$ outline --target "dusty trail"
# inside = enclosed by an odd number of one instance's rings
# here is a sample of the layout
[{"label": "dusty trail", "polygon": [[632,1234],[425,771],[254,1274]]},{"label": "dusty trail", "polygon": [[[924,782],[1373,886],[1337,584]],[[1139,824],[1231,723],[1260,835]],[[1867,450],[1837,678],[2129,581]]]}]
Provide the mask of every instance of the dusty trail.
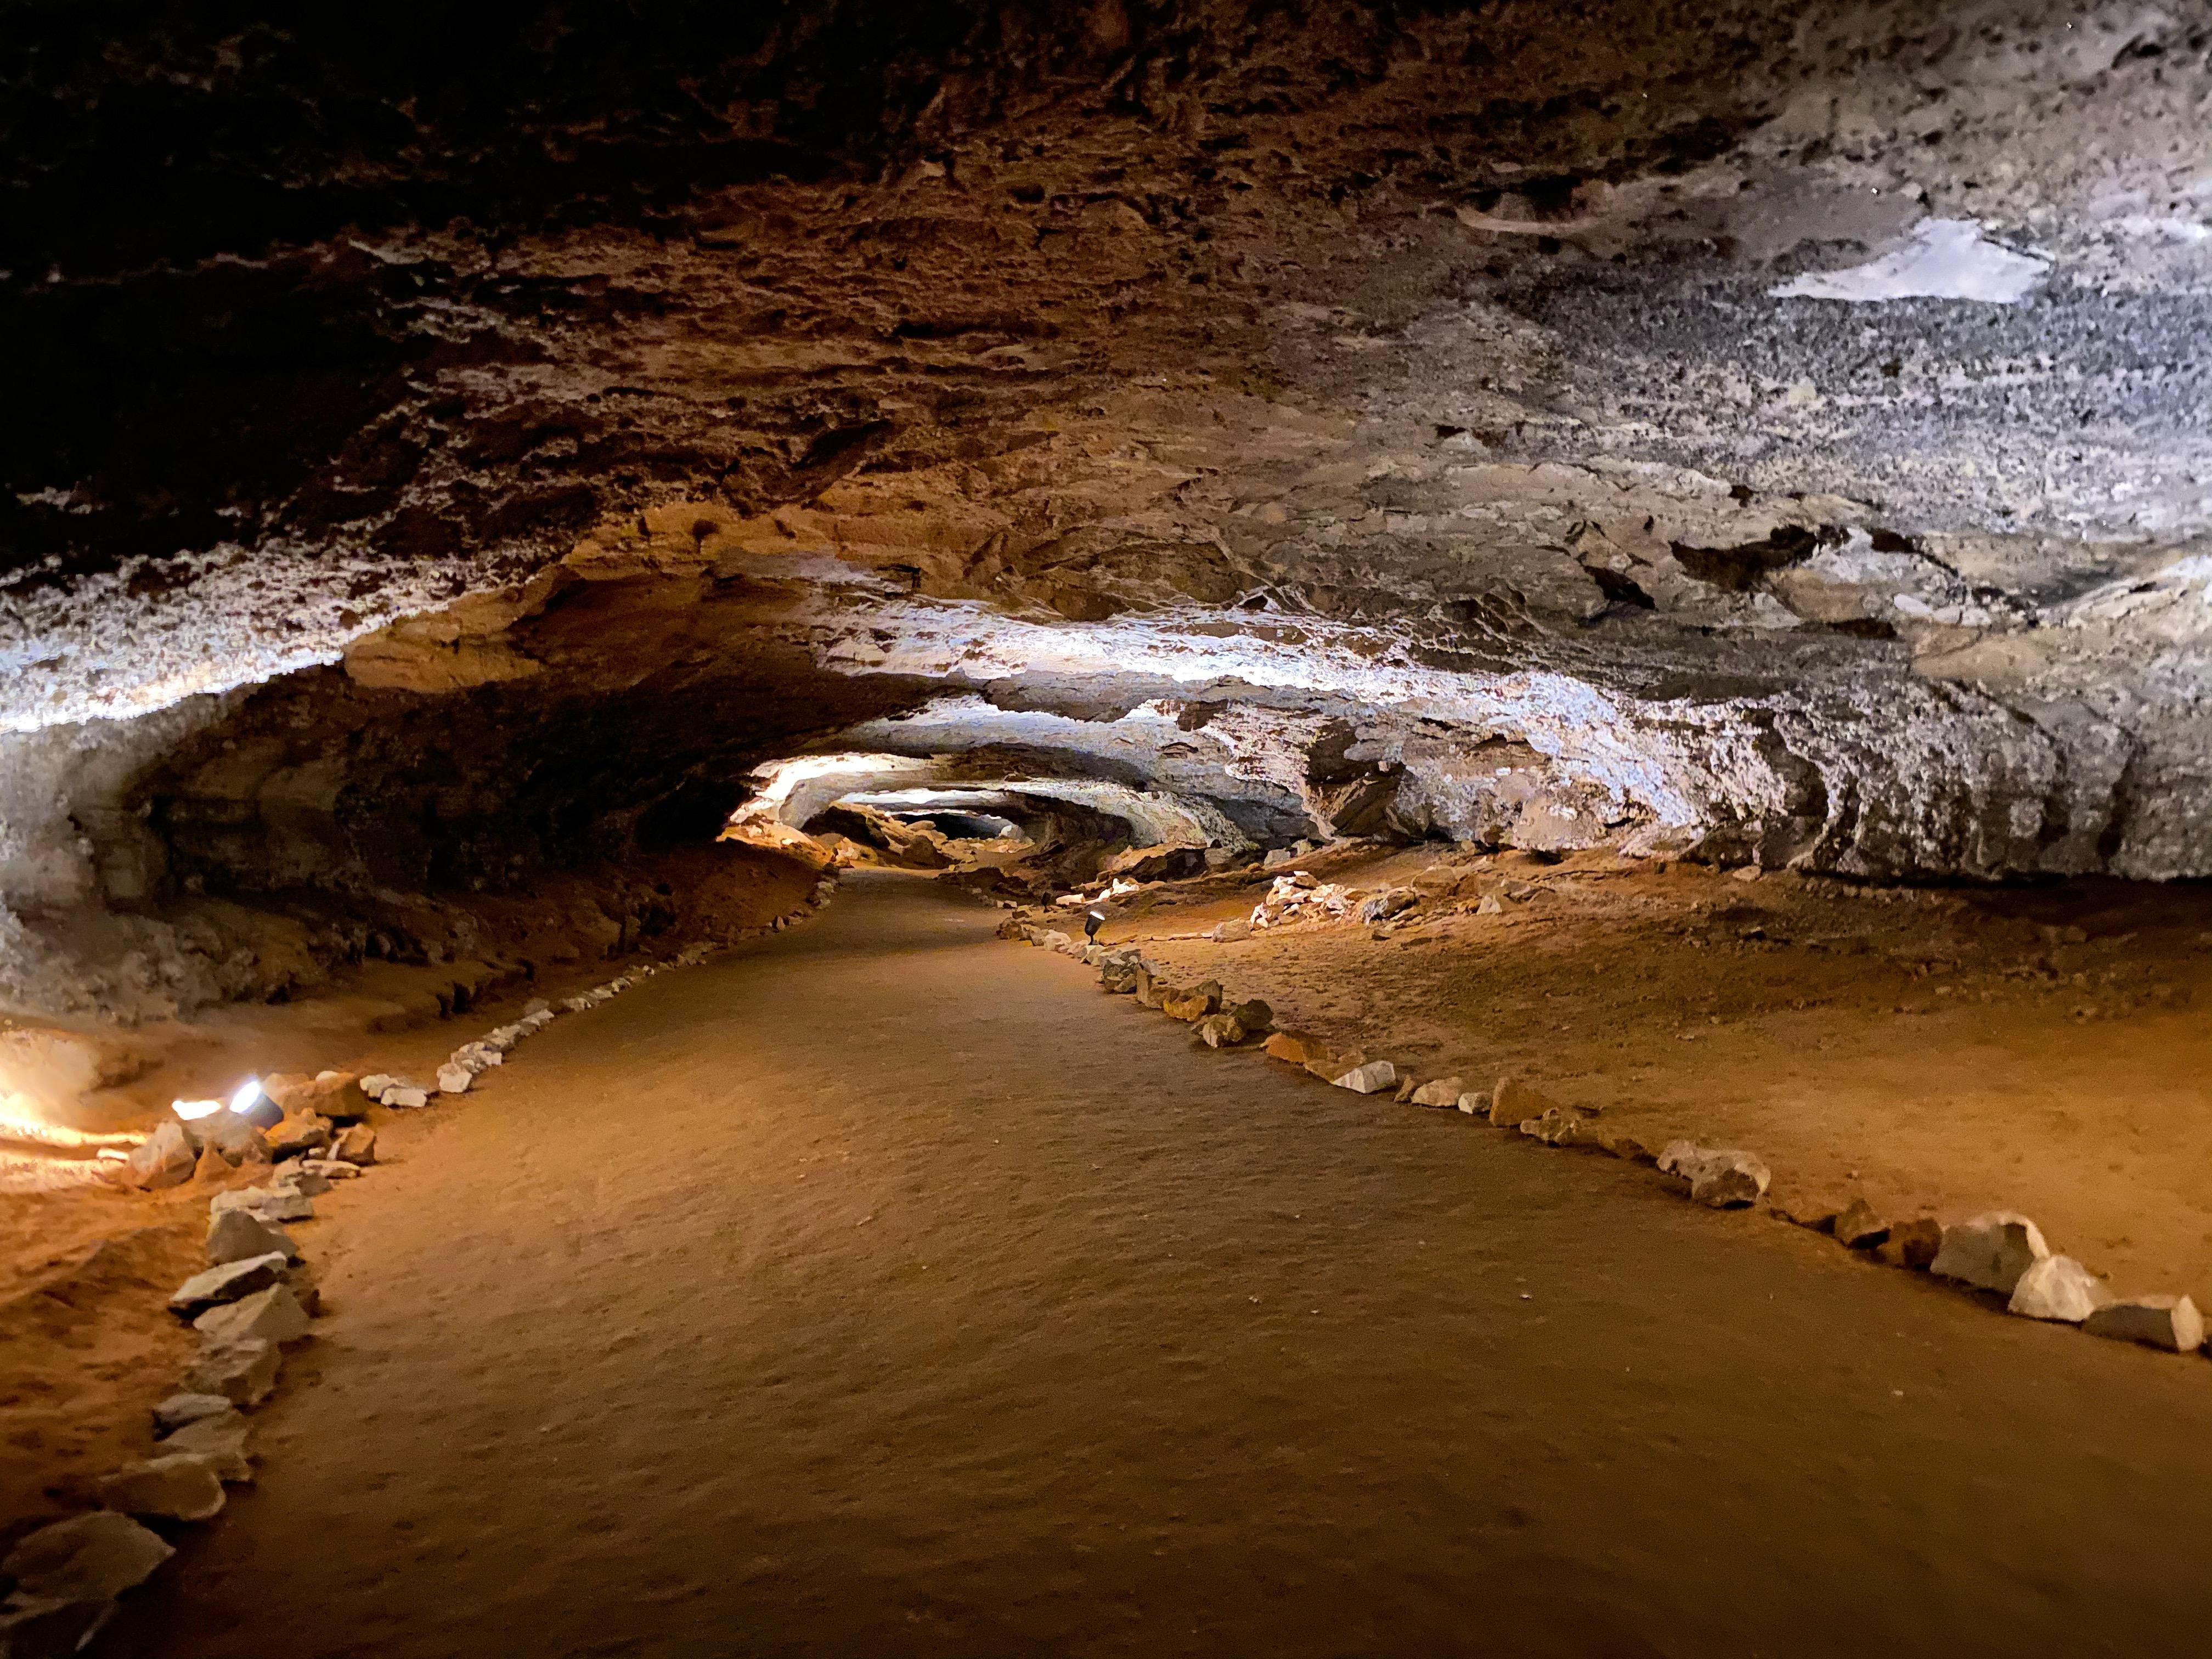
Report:
[{"label": "dusty trail", "polygon": [[820,921],[556,1024],[490,1091],[439,1120],[316,1231],[332,1310],[295,1385],[263,1414],[264,1477],[128,1614],[117,1651],[185,1656],[1209,1654],[1820,1655],[2202,1653],[2211,1618],[2212,1370],[2006,1318],[1766,1222],[1692,1211],[1626,1166],[1548,1153],[1446,1115],[1363,1101],[1252,1058],[1214,1055],[1062,959],[993,942],[994,915],[899,878],[858,878]]}]

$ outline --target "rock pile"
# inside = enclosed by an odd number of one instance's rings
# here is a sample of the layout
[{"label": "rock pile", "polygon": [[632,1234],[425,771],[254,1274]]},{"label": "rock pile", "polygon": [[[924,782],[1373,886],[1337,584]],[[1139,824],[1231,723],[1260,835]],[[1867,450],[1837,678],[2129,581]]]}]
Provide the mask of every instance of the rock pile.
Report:
[{"label": "rock pile", "polygon": [[1356,901],[1351,890],[1339,884],[1322,883],[1307,872],[1298,871],[1278,878],[1249,918],[1254,928],[1267,928],[1297,921],[1342,919],[1353,912]]}]

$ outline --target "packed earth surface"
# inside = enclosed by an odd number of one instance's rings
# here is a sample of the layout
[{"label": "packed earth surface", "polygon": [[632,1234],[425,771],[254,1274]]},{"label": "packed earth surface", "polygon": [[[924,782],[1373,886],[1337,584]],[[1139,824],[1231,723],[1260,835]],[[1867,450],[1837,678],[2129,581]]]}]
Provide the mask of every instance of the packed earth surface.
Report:
[{"label": "packed earth surface", "polygon": [[0,427],[0,1652],[494,1651],[848,1651],[1513,1650],[2180,1652],[2212,1617],[2185,1553],[2212,1272],[2212,18],[2150,0],[799,0],[647,13],[608,0],[290,15],[185,4],[127,16],[31,0],[0,86],[0,335],[21,385]]}]

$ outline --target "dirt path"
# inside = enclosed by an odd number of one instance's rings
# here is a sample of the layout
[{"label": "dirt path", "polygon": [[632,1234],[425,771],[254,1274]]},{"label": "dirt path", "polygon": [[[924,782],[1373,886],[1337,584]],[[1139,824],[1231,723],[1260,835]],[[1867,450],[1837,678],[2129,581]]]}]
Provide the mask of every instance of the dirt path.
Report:
[{"label": "dirt path", "polygon": [[1769,1222],[1692,1211],[1628,1165],[1563,1158],[1443,1115],[1362,1100],[1249,1057],[1212,1054],[1063,959],[991,941],[996,915],[896,877],[859,878],[820,921],[559,1023],[484,1095],[444,1115],[314,1231],[332,1312],[261,1428],[264,1478],[126,1615],[115,1652],[185,1656],[1056,1655],[2050,1655],[2202,1653],[2212,1607],[2202,1566],[2212,1505],[2212,1370],[1996,1316]]}]

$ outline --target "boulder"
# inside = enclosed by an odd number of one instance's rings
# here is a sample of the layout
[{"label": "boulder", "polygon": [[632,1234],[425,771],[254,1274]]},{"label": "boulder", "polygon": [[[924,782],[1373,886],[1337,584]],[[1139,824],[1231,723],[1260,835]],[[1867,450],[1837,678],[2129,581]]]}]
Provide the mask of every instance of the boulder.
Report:
[{"label": "boulder", "polygon": [[233,1401],[222,1395],[212,1393],[181,1392],[167,1397],[153,1408],[156,1437],[167,1436],[194,1422],[232,1411]]},{"label": "boulder", "polygon": [[2203,1346],[2206,1330],[2201,1316],[2188,1296],[2154,1295],[2111,1301],[2090,1312],[2082,1327],[2090,1334],[2114,1340],[2132,1341],[2173,1352],[2188,1352]]},{"label": "boulder", "polygon": [[19,1596],[61,1601],[105,1601],[141,1583],[175,1553],[172,1546],[121,1512],[102,1510],[72,1516],[28,1534],[0,1562],[0,1573],[14,1580]]},{"label": "boulder", "polygon": [[1419,901],[1420,894],[1411,887],[1401,887],[1383,890],[1363,900],[1357,907],[1356,919],[1363,922],[1376,922],[1389,919],[1413,908]]},{"label": "boulder", "polygon": [[193,1176],[197,1160],[197,1152],[181,1122],[173,1119],[161,1122],[149,1139],[130,1152],[125,1162],[126,1176],[132,1185],[149,1191],[180,1185]]},{"label": "boulder", "polygon": [[206,1259],[211,1267],[221,1267],[276,1252],[295,1261],[301,1255],[295,1243],[279,1224],[264,1218],[249,1209],[228,1209],[214,1214],[208,1228],[204,1246]]},{"label": "boulder", "polygon": [[1848,1249],[1870,1250],[1877,1249],[1891,1237],[1890,1224],[1863,1198],[1856,1198],[1833,1218],[1832,1228],[1834,1237]]},{"label": "boulder", "polygon": [[1394,1088],[1397,1080],[1397,1073],[1395,1065],[1388,1060],[1377,1060],[1354,1066],[1329,1080],[1336,1086],[1363,1094],[1371,1094]]},{"label": "boulder", "polygon": [[1493,1126],[1516,1128],[1526,1120],[1540,1117],[1558,1104],[1542,1093],[1510,1076],[1501,1078],[1490,1097],[1489,1118]]},{"label": "boulder", "polygon": [[262,1080],[262,1092],[286,1115],[313,1112],[327,1118],[343,1120],[358,1117],[368,1107],[357,1087],[360,1079],[354,1073],[327,1069],[312,1076],[303,1073],[276,1074]]},{"label": "boulder", "polygon": [[1691,1200],[1714,1208],[1740,1207],[1754,1202],[1766,1192],[1771,1176],[1766,1165],[1754,1155],[1738,1149],[1704,1148],[1685,1139],[1668,1143],[1657,1161],[1657,1168],[1689,1182]]},{"label": "boulder", "polygon": [[1218,981],[1207,981],[1186,990],[1171,990],[1163,996],[1161,1007],[1170,1018],[1194,1024],[1221,1010],[1222,991]]},{"label": "boulder", "polygon": [[1314,1060],[1326,1056],[1328,1049],[1320,1041],[1295,1031],[1278,1030],[1269,1036],[1264,1051],[1269,1056],[1296,1066],[1305,1066]]},{"label": "boulder", "polygon": [[428,1105],[429,1092],[417,1085],[402,1084],[386,1091],[381,1098],[383,1105],[396,1109],[419,1109]]},{"label": "boulder", "polygon": [[349,1165],[365,1167],[375,1164],[377,1138],[374,1131],[365,1125],[357,1125],[341,1133],[335,1139],[331,1150],[332,1159]]},{"label": "boulder", "polygon": [[2073,1258],[2054,1254],[2032,1262],[2020,1276],[2008,1299],[2008,1312],[2022,1316],[2060,1322],[2082,1323],[2110,1298],[2102,1283]]},{"label": "boulder", "polygon": [[225,1108],[201,1118],[184,1121],[183,1127],[196,1152],[214,1149],[233,1167],[247,1163],[271,1162],[271,1146],[257,1126],[244,1116]]},{"label": "boulder", "polygon": [[259,1339],[281,1345],[305,1338],[310,1332],[308,1316],[289,1286],[276,1283],[245,1297],[209,1309],[192,1322],[195,1328],[212,1344]]},{"label": "boulder", "polygon": [[281,1367],[282,1357],[276,1344],[265,1339],[246,1339],[235,1341],[212,1343],[205,1346],[186,1374],[183,1386],[189,1393],[219,1395],[237,1407],[258,1405],[273,1389]]},{"label": "boulder", "polygon": [[180,1428],[162,1443],[163,1453],[191,1456],[206,1467],[220,1481],[251,1482],[252,1468],[246,1444],[252,1425],[235,1410],[204,1418]]},{"label": "boulder", "polygon": [[1930,1265],[1935,1274],[2009,1297],[2029,1267],[2051,1255],[2040,1232],[2032,1220],[2014,1212],[1990,1212],[1942,1229],[1941,1249]]},{"label": "boulder", "polygon": [[1887,1264],[1918,1271],[1929,1269],[1941,1253],[1944,1230],[1933,1218],[1921,1217],[1891,1224],[1888,1237],[1878,1249],[1879,1256]]},{"label": "boulder", "polygon": [[226,1498],[220,1478],[198,1457],[180,1454],[167,1454],[126,1466],[97,1481],[95,1491],[104,1506],[128,1515],[193,1522],[209,1520],[222,1510]]},{"label": "boulder", "polygon": [[1594,1121],[1595,1115],[1580,1108],[1564,1105],[1554,1105],[1534,1119],[1524,1119],[1518,1127],[1520,1133],[1535,1139],[1547,1146],[1559,1146],[1582,1143],[1587,1127]]},{"label": "boulder", "polygon": [[279,1162],[328,1146],[332,1138],[332,1127],[329,1120],[310,1111],[286,1120],[268,1139],[269,1156]]},{"label": "boulder", "polygon": [[1139,965],[1136,976],[1134,994],[1139,1006],[1149,1008],[1160,1008],[1163,996],[1172,988],[1152,972],[1149,968]]},{"label": "boulder", "polygon": [[170,1310],[191,1320],[212,1308],[231,1303],[279,1283],[289,1264],[289,1257],[279,1250],[212,1267],[190,1278],[168,1297]]},{"label": "boulder", "polygon": [[1456,1105],[1466,1091],[1464,1079],[1454,1075],[1425,1083],[1415,1088],[1409,1097],[1412,1103],[1420,1106],[1449,1108]]},{"label": "boulder", "polygon": [[468,1091],[477,1074],[465,1065],[449,1061],[438,1069],[435,1079],[439,1091],[444,1094],[461,1094]]}]

